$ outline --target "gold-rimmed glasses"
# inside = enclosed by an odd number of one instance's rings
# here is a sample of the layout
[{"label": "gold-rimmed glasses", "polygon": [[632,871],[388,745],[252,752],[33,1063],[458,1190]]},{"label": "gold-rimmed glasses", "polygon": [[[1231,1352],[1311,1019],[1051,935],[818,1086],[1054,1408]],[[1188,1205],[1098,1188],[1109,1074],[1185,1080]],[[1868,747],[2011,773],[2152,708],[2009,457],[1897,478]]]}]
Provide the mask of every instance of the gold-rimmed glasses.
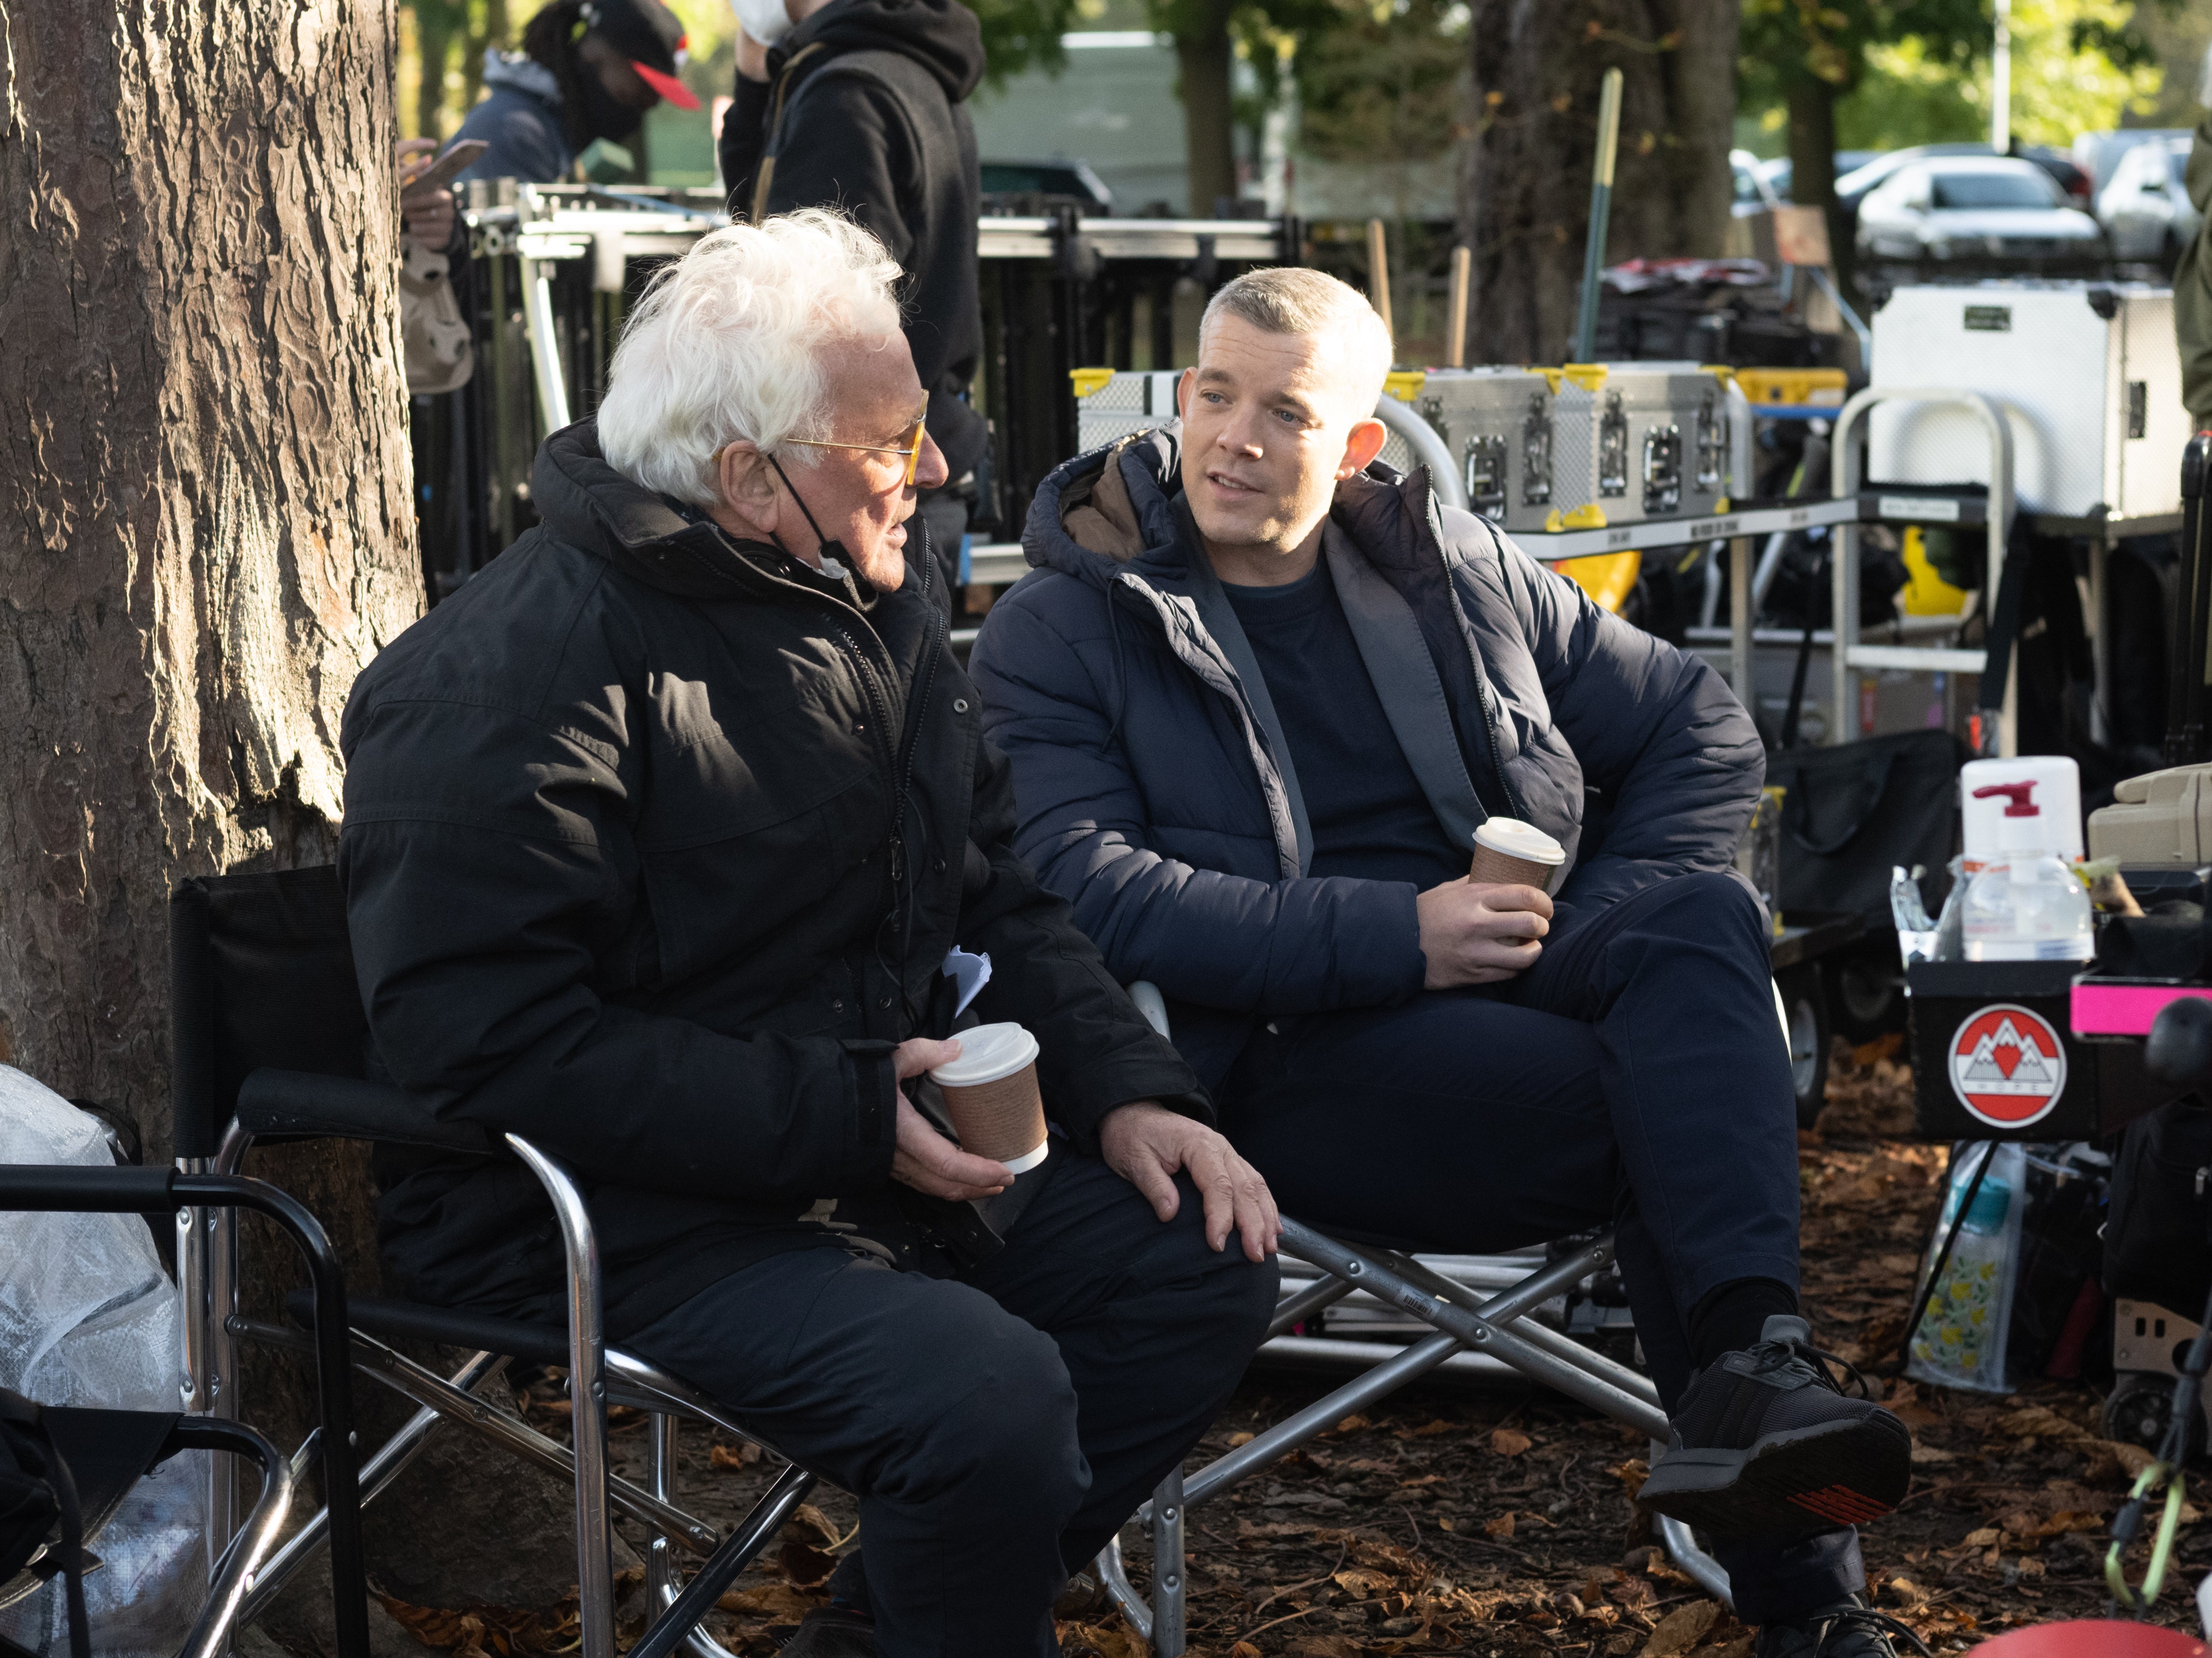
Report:
[{"label": "gold-rimmed glasses", "polygon": [[[926,439],[926,416],[917,416],[911,426],[896,444],[872,445],[824,440],[787,439],[786,442],[802,446],[811,446],[902,455],[905,461],[902,486],[912,485],[917,472],[920,452]],[[718,465],[722,452],[718,451],[715,459]]]}]

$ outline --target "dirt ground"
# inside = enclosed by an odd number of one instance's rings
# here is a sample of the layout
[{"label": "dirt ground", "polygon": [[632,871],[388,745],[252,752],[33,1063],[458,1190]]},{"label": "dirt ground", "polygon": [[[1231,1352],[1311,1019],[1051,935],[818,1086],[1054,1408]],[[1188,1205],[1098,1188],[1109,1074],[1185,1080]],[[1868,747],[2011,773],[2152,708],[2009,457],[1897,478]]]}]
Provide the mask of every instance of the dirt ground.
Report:
[{"label": "dirt ground", "polygon": [[[1532,1390],[1496,1391],[1437,1384],[1412,1389],[1340,1424],[1305,1449],[1189,1515],[1191,1651],[1206,1658],[1351,1658],[1396,1654],[1747,1658],[1753,1637],[1652,1548],[1631,1501],[1648,1447],[1630,1431]],[[1910,1073],[1887,1059],[1838,1052],[1826,1114],[1802,1143],[1807,1307],[1821,1344],[1862,1364],[1916,1433],[1915,1488],[1902,1509],[1865,1537],[1866,1564],[1881,1602],[1940,1652],[1962,1650],[2012,1625],[2103,1615],[2103,1530],[2124,1497],[2126,1456],[2100,1440],[2098,1399],[2083,1387],[2040,1381],[2007,1398],[1942,1391],[1889,1378],[1948,1153],[1899,1137],[1910,1121]],[[837,1552],[854,1546],[853,1503],[824,1490],[725,1600],[714,1632],[746,1658],[768,1655],[811,1603]],[[558,1650],[574,1639],[568,1609],[431,1611],[386,1604],[423,1639],[460,1653]],[[678,1501],[726,1525],[766,1485],[769,1470],[694,1433],[684,1446]],[[1322,1378],[1255,1370],[1191,1461],[1193,1469],[1330,1388]],[[1134,1658],[1146,1651],[1103,1598],[1070,1594],[1060,1632],[1066,1653]],[[2212,1566],[2212,1527],[2187,1524],[2158,1621],[2193,1627],[2192,1587]],[[557,1428],[562,1403],[550,1381],[534,1387],[533,1420]],[[617,1423],[629,1473],[641,1467],[641,1424]],[[1146,1582],[1146,1549],[1134,1528],[1126,1534],[1133,1577]],[[642,1620],[642,1595],[632,1594],[628,1639]]]}]

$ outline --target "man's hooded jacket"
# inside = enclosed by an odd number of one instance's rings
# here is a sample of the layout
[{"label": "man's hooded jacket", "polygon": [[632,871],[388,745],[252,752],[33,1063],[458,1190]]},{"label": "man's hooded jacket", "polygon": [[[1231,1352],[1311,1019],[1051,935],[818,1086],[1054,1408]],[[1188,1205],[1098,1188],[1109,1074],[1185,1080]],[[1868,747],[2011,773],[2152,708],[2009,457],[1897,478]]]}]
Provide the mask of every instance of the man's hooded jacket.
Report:
[{"label": "man's hooded jacket", "polygon": [[880,240],[907,276],[899,290],[903,325],[929,404],[929,424],[956,483],[978,465],[988,440],[984,420],[964,401],[983,348],[975,246],[981,189],[976,140],[965,101],[981,81],[986,61],[976,15],[957,0],[832,0],[770,49],[766,85],[738,76],[719,147],[733,215],[755,217],[756,185],[764,166],[769,180],[759,217],[805,207],[840,208]]},{"label": "man's hooded jacket", "polygon": [[[1049,1115],[1085,1150],[1113,1107],[1143,1097],[1205,1114],[1191,1072],[1140,1018],[1067,914],[1012,853],[1013,797],[1006,761],[982,739],[980,698],[951,653],[933,562],[914,521],[905,585],[888,594],[726,533],[613,471],[588,420],[547,440],[532,480],[543,523],[378,655],[355,684],[341,732],[349,774],[338,864],[376,1065],[444,1117],[525,1135],[570,1163],[587,1187],[605,1266],[609,1329],[633,1332],[734,1269],[785,1248],[841,1244],[908,1266],[985,1254],[994,1242],[975,1208],[926,1199],[890,1180],[896,1118],[892,1045],[949,1023],[939,969],[953,945],[994,958],[971,1019],[1019,1021],[1041,1041],[1040,1077]],[[513,1161],[407,1155],[382,1161],[380,1230],[388,1266],[418,1299],[542,1318],[562,1304],[560,1235],[532,1175]]]},{"label": "man's hooded jacket", "polygon": [[[990,737],[1011,758],[1021,817],[1015,847],[1063,897],[1118,977],[1153,981],[1169,999],[1176,1043],[1210,1086],[1218,1083],[1261,1018],[1403,1002],[1421,991],[1425,973],[1413,884],[1308,875],[1313,845],[1297,775],[1250,647],[1192,531],[1179,491],[1179,436],[1173,423],[1065,464],[1036,493],[1024,537],[1031,572],[992,608],[970,659]],[[1680,871],[1727,869],[1764,779],[1764,753],[1750,717],[1710,666],[1607,613],[1477,516],[1438,503],[1424,468],[1404,478],[1380,465],[1340,484],[1323,542],[1333,584],[1393,731],[1441,826],[1471,854],[1473,829],[1493,814],[1529,821],[1560,841],[1570,860],[1552,887],[1562,907],[1612,902]]]}]

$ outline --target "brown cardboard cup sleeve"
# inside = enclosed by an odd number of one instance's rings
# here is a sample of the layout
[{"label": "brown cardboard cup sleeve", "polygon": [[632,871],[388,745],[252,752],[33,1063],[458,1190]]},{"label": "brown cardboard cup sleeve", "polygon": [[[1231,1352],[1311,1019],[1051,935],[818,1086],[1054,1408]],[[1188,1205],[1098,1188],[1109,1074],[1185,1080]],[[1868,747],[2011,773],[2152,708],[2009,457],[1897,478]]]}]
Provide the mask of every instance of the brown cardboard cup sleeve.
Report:
[{"label": "brown cardboard cup sleeve", "polygon": [[1048,1151],[1048,1133],[1035,1065],[1041,1048],[1034,1036],[1017,1023],[983,1024],[954,1034],[963,1047],[959,1057],[929,1073],[939,1088],[963,1151],[1003,1163],[1017,1175],[1043,1163]]},{"label": "brown cardboard cup sleeve", "polygon": [[1517,819],[1492,817],[1477,828],[1474,834],[1474,846],[1469,879],[1479,884],[1522,884],[1548,892],[1559,868],[1565,861],[1565,852],[1558,841],[1540,829]]}]

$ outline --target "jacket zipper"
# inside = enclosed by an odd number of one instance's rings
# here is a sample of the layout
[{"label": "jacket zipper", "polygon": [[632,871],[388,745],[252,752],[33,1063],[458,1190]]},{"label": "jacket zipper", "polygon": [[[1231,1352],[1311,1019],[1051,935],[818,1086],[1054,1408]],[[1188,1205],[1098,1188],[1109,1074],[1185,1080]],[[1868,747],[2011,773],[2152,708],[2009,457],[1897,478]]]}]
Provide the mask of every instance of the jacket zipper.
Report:
[{"label": "jacket zipper", "polygon": [[[1486,757],[1492,774],[1510,811],[1522,821],[1533,821],[1515,793],[1503,768],[1501,732],[1492,693],[1479,652],[1470,639],[1466,641],[1485,722],[1487,742]],[[1441,550],[1442,537],[1432,482],[1425,470],[1422,473],[1425,519]],[[1449,568],[1447,570],[1447,590],[1456,605],[1456,594],[1451,591]]]}]

